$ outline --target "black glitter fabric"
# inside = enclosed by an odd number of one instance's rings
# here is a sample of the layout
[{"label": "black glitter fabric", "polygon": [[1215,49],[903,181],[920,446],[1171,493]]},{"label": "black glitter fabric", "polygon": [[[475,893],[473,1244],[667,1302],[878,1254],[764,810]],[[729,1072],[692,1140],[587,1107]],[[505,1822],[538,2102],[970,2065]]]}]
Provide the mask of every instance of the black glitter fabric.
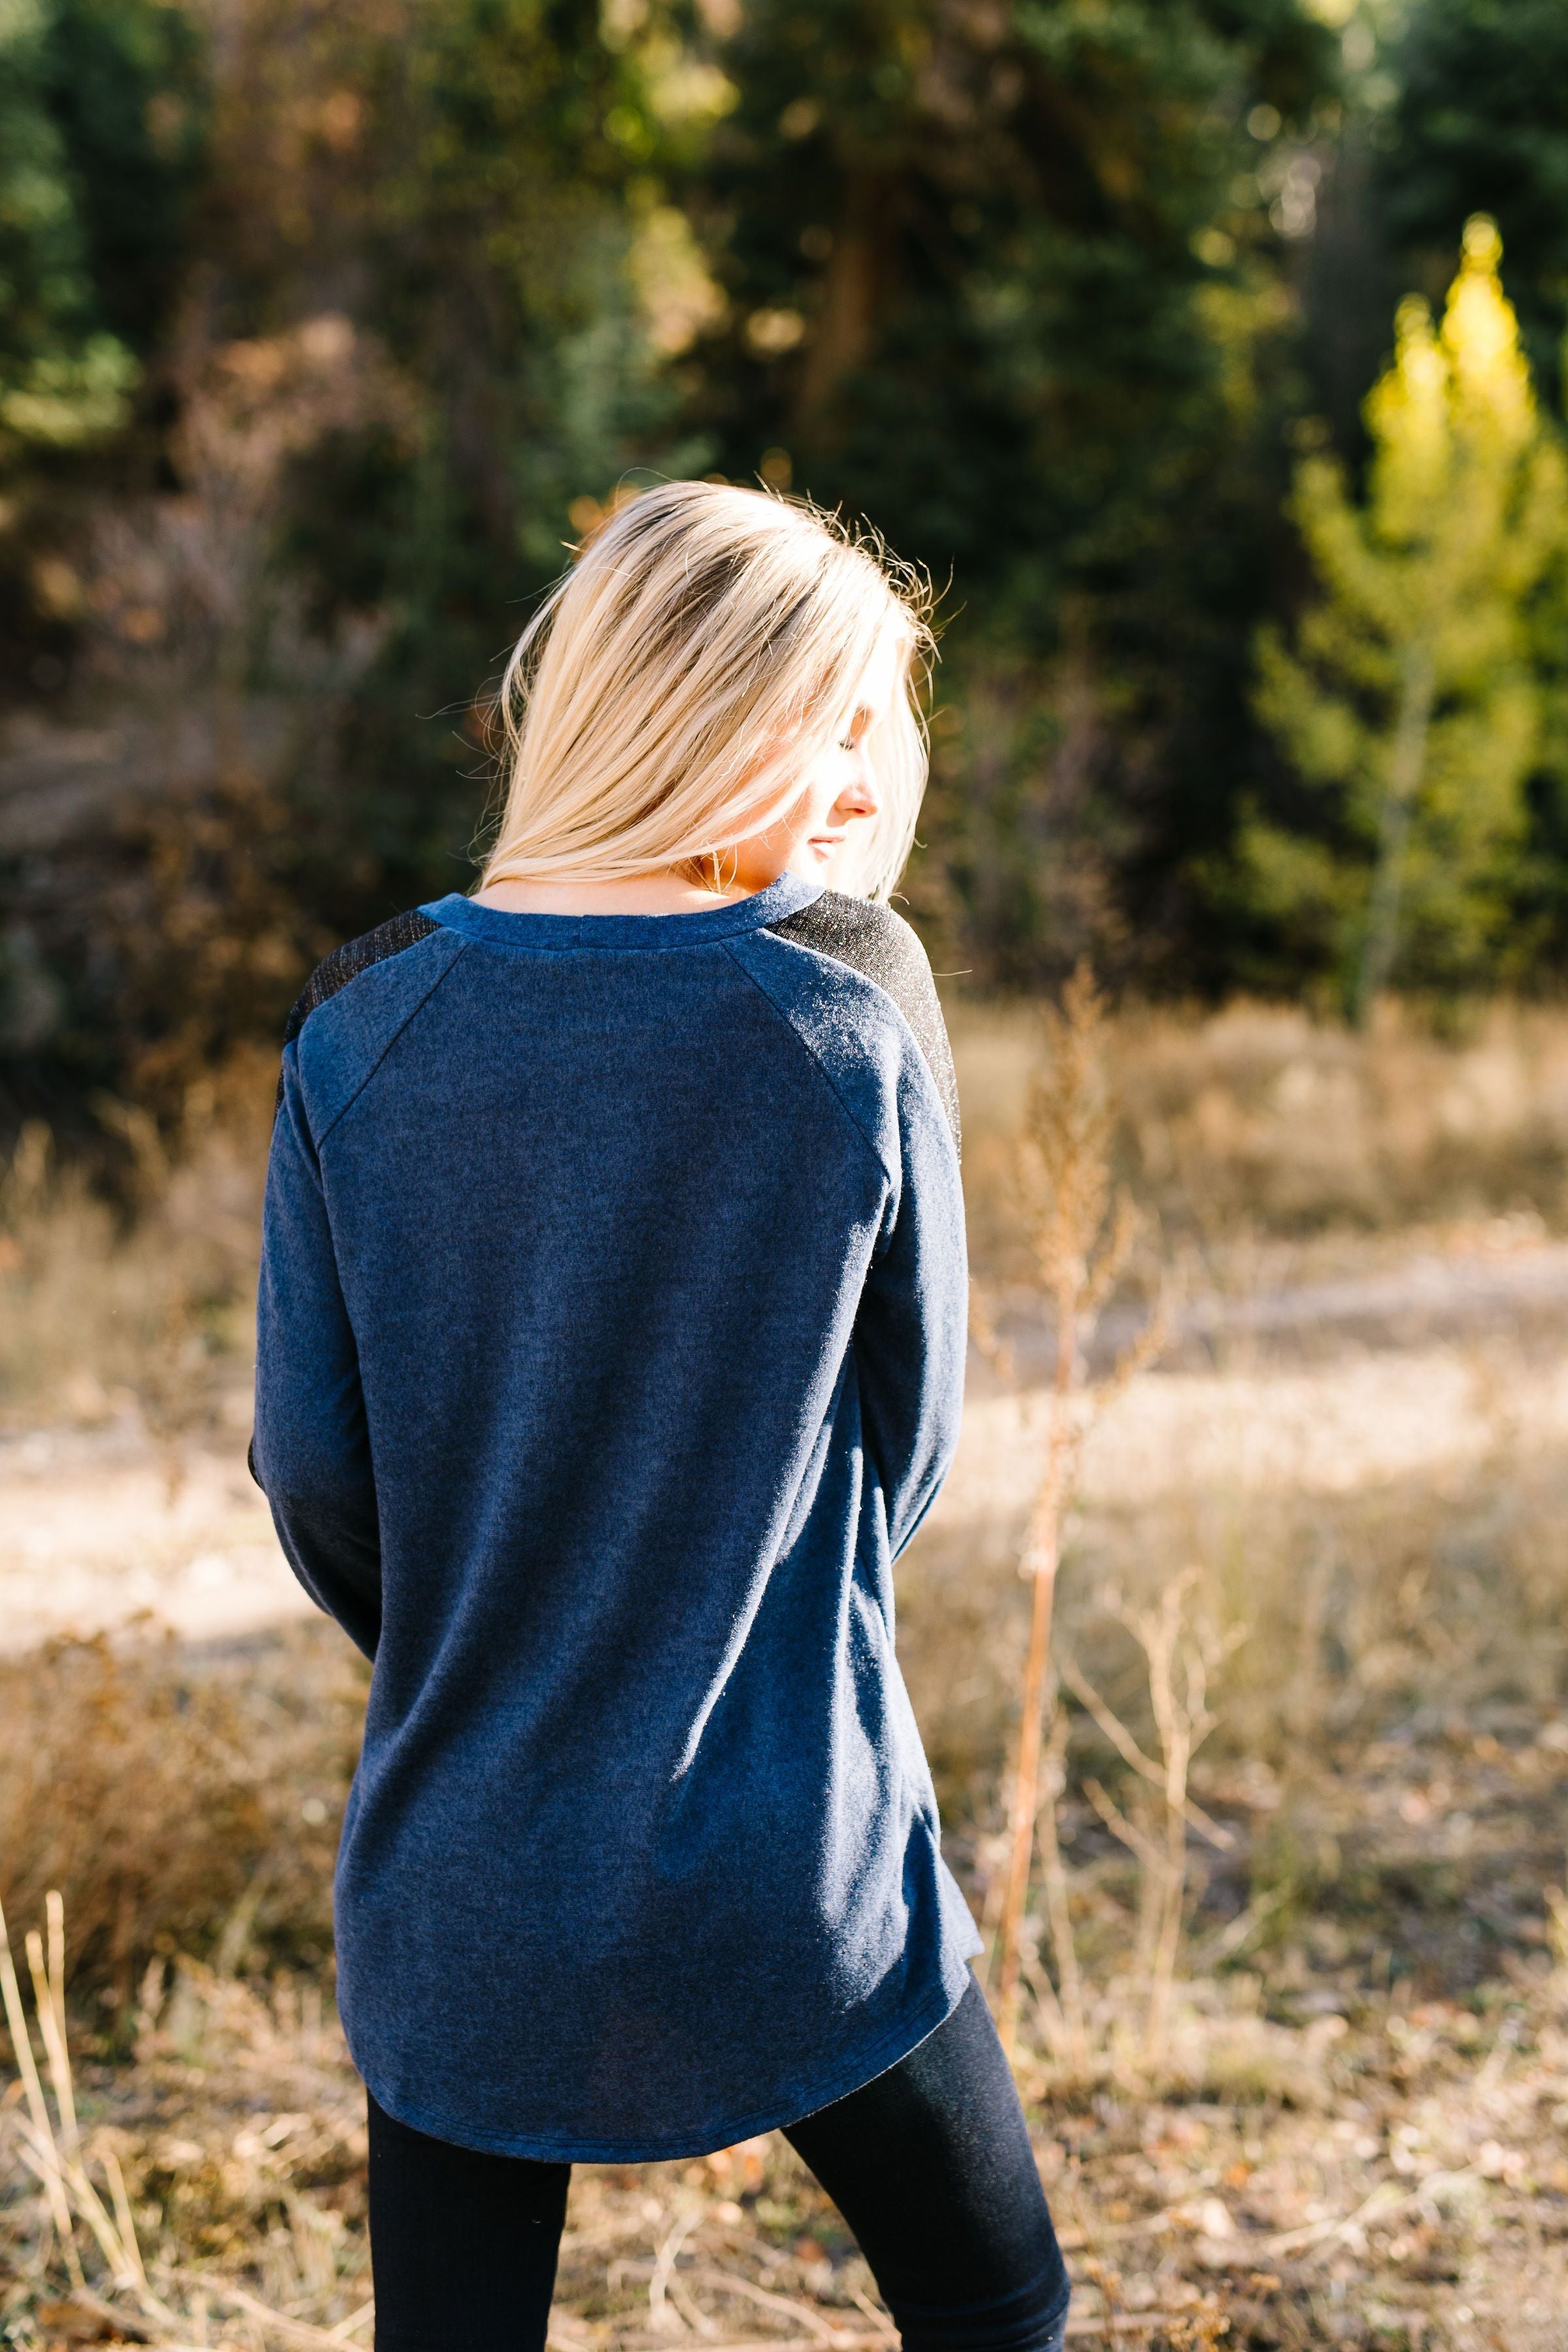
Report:
[{"label": "black glitter fabric", "polygon": [[[431,919],[416,911],[401,913],[332,951],[317,966],[289,1012],[282,1041],[285,1048],[296,1039],[310,1013],[371,965],[403,951],[439,928]],[[275,1108],[282,1106],[283,1082],[280,1072]]]},{"label": "black glitter fabric", "polygon": [[956,1147],[961,1143],[960,1108],[954,1067],[942,1008],[925,954],[910,925],[885,905],[826,890],[805,908],[768,927],[778,935],[858,971],[890,995],[904,1017],[930,1068],[949,1120]]}]

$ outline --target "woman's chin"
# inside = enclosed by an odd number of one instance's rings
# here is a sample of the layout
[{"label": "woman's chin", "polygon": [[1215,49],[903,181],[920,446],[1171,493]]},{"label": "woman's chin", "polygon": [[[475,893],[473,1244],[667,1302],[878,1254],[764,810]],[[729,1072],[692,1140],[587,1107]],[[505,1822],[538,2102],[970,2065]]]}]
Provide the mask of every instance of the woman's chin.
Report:
[{"label": "woman's chin", "polygon": [[786,873],[815,883],[824,879],[824,866],[809,845],[804,845],[793,852],[777,878]]}]

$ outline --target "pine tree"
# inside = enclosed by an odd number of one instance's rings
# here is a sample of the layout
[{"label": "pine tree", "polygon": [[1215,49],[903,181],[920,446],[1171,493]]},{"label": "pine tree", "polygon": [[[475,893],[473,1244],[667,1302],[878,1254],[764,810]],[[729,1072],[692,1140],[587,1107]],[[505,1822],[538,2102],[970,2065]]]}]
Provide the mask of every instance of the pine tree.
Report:
[{"label": "pine tree", "polygon": [[1539,415],[1514,317],[1500,284],[1500,240],[1490,219],[1472,217],[1439,331],[1420,297],[1406,298],[1396,317],[1396,356],[1364,405],[1372,452],[1363,503],[1354,503],[1337,459],[1311,453],[1299,464],[1290,509],[1316,574],[1320,595],[1301,617],[1293,650],[1271,629],[1260,634],[1258,711],[1303,782],[1328,800],[1328,831],[1295,832],[1252,815],[1240,841],[1246,890],[1256,910],[1312,937],[1333,959],[1359,1018],[1394,977],[1447,986],[1492,974],[1528,820],[1524,788],[1537,751],[1542,699],[1531,656],[1531,600],[1564,538],[1568,503],[1562,448]]},{"label": "pine tree", "polygon": [[9,469],[31,446],[68,447],[114,428],[126,414],[124,397],[137,372],[132,354],[101,326],[67,147],[48,104],[47,16],[40,0],[15,0],[0,18],[0,463]]},{"label": "pine tree", "polygon": [[1419,266],[1431,253],[1451,254],[1456,226],[1476,210],[1495,218],[1509,249],[1511,296],[1539,383],[1556,386],[1568,317],[1568,12],[1559,0],[1423,0],[1409,15],[1390,62],[1401,87],[1379,169],[1385,231]]}]

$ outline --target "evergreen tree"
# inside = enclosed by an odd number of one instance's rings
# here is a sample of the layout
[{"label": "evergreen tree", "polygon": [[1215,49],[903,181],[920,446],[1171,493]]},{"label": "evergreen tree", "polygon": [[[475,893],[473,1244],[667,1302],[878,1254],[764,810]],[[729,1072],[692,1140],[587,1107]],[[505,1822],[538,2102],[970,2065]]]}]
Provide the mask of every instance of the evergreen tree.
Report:
[{"label": "evergreen tree", "polygon": [[43,61],[48,107],[62,141],[93,299],[107,328],[143,362],[159,349],[192,254],[192,238],[205,177],[209,53],[196,13],[159,0],[48,0]]},{"label": "evergreen tree", "polygon": [[127,396],[167,321],[168,305],[188,251],[186,239],[200,165],[203,131],[203,51],[191,17],[155,0],[10,0],[0,16],[0,450],[16,466],[28,448],[72,448],[98,440],[128,420]]},{"label": "evergreen tree", "polygon": [[1426,248],[1447,262],[1460,222],[1479,210],[1496,219],[1509,252],[1510,289],[1538,380],[1555,397],[1563,337],[1568,327],[1568,12],[1560,0],[1419,0],[1393,63],[1403,88],[1393,121],[1397,139],[1384,155],[1382,175],[1390,234],[1408,248]]},{"label": "evergreen tree", "polygon": [[1494,224],[1479,215],[1465,229],[1463,261],[1438,331],[1422,298],[1410,296],[1398,311],[1396,357],[1365,404],[1373,453],[1363,506],[1352,503],[1340,462],[1321,453],[1300,462],[1291,507],[1321,591],[1302,616],[1294,650],[1268,629],[1260,636],[1258,711],[1305,782],[1326,798],[1330,825],[1310,835],[1252,816],[1241,836],[1243,887],[1250,905],[1296,931],[1299,948],[1331,959],[1362,1018],[1391,978],[1445,985],[1494,977],[1527,824],[1524,787],[1537,752],[1542,702],[1532,662],[1531,600],[1568,531],[1568,492],[1561,447],[1540,420],[1512,311],[1499,283],[1500,244]]},{"label": "evergreen tree", "polygon": [[0,12],[0,460],[7,525],[0,534],[0,676],[27,686],[67,677],[74,614],[70,592],[39,599],[36,581],[71,578],[56,559],[101,499],[161,464],[160,410],[166,407],[165,353],[174,299],[189,264],[204,159],[205,53],[194,12],[156,0],[14,0]]},{"label": "evergreen tree", "polygon": [[0,460],[15,466],[30,446],[68,447],[102,435],[121,422],[136,366],[126,346],[106,330],[89,264],[88,246],[64,136],[49,108],[48,19],[43,0],[10,0],[0,18]]}]

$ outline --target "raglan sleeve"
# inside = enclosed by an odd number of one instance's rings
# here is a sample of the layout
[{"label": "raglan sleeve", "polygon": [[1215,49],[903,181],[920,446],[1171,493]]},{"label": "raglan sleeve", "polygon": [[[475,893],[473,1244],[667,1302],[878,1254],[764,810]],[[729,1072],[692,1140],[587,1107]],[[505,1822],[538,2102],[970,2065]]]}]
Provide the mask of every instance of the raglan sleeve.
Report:
[{"label": "raglan sleeve", "polygon": [[904,1549],[935,1497],[957,1449],[967,1341],[968,1278],[963,1194],[953,1126],[928,1060],[910,1043],[905,1049],[897,1079],[897,1178],[862,1292],[854,1334],[865,1444],[881,1482],[893,1556]]},{"label": "raglan sleeve", "polygon": [[258,1297],[255,1427],[249,1463],[268,1502],[282,1548],[305,1591],[370,1657],[375,1654],[381,1622],[381,1560],[377,1507],[357,1349],[339,1274],[319,1160],[300,1089],[296,1046],[287,1047],[266,1182]]}]

